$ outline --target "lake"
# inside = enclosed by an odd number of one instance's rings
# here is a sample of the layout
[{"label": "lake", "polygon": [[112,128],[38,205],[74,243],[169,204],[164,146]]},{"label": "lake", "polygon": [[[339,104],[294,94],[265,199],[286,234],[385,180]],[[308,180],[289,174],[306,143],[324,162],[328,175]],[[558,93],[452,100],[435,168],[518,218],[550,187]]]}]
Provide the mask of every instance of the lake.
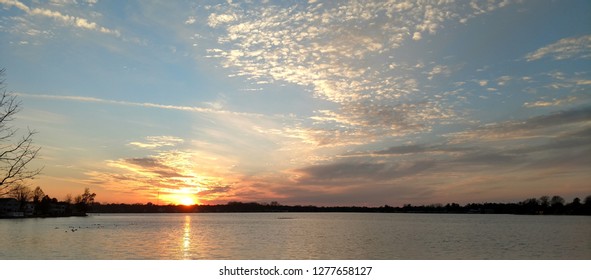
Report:
[{"label": "lake", "polygon": [[470,215],[436,214],[348,213],[195,213],[191,214],[93,214],[88,217],[11,219],[0,220],[0,259],[83,259],[87,260],[106,259],[247,259],[251,260],[262,259],[452,259],[591,259],[591,217],[573,216]]}]

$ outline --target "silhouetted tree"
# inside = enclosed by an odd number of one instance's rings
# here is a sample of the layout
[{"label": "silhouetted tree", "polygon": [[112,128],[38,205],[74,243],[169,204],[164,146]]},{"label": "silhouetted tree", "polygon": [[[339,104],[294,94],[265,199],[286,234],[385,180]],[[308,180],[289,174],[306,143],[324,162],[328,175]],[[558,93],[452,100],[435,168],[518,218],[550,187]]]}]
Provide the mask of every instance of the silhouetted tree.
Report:
[{"label": "silhouetted tree", "polygon": [[550,202],[550,197],[548,196],[543,196],[539,198],[540,204],[543,207],[548,207],[550,205],[549,200]]},{"label": "silhouetted tree", "polygon": [[449,203],[445,205],[446,212],[453,213],[458,213],[462,211],[462,207],[457,203],[453,203],[449,204]]},{"label": "silhouetted tree", "polygon": [[20,111],[20,103],[14,95],[6,92],[3,78],[5,70],[0,68],[0,196],[6,195],[16,185],[28,179],[33,178],[40,173],[40,169],[36,169],[32,170],[28,169],[28,165],[37,155],[40,148],[33,147],[33,137],[36,132],[29,130],[22,138],[15,140],[18,130],[10,125],[14,119],[16,114]]},{"label": "silhouetted tree", "polygon": [[49,213],[49,210],[51,206],[52,200],[48,195],[45,195],[41,200],[39,204],[39,205],[36,206],[36,210],[38,214],[40,214],[44,215]]},{"label": "silhouetted tree", "polygon": [[93,203],[96,196],[96,194],[94,193],[90,193],[90,192],[89,188],[85,188],[85,190],[83,194],[82,195],[82,202],[88,205],[89,205]]},{"label": "silhouetted tree", "polygon": [[550,205],[554,207],[555,206],[563,206],[565,203],[565,199],[560,196],[554,196],[551,198]]},{"label": "silhouetted tree", "polygon": [[29,187],[26,186],[22,184],[17,184],[17,185],[13,187],[10,191],[9,196],[10,196],[18,200],[20,204],[19,209],[23,210],[26,204],[30,199],[32,196],[32,192]]},{"label": "silhouetted tree", "polygon": [[585,198],[584,203],[582,209],[583,207],[583,214],[587,215],[591,215],[591,195],[590,195]]},{"label": "silhouetted tree", "polygon": [[580,198],[576,197],[573,199],[573,200],[572,204],[575,205],[581,205],[580,200],[581,202]]},{"label": "silhouetted tree", "polygon": [[520,203],[522,210],[521,209],[522,214],[536,214],[538,213],[540,209],[540,205],[538,200],[535,198],[529,198],[531,199],[527,199]]},{"label": "silhouetted tree", "polygon": [[77,208],[79,212],[85,213],[87,212],[94,201],[96,194],[90,192],[89,188],[85,188],[85,190],[83,194],[77,196],[74,200],[75,203]]},{"label": "silhouetted tree", "polygon": [[546,212],[548,208],[550,205],[550,197],[548,196],[543,196],[539,198],[540,206],[542,212]]},{"label": "silhouetted tree", "polygon": [[584,214],[583,207],[583,206],[580,201],[581,201],[580,198],[576,197],[575,197],[572,202],[566,205],[565,208],[566,206],[565,214],[574,215],[579,215]]},{"label": "silhouetted tree", "polygon": [[40,203],[42,198],[45,196],[45,195],[41,187],[37,186],[33,192],[33,201],[36,205]]}]

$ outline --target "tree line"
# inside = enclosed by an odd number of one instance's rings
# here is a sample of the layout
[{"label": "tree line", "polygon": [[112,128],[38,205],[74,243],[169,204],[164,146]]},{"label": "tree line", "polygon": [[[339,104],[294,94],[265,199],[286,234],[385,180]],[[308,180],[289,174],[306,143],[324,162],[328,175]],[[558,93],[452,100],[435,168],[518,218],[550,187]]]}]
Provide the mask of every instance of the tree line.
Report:
[{"label": "tree line", "polygon": [[18,211],[23,212],[30,211],[26,216],[39,217],[64,216],[84,216],[90,209],[94,202],[96,195],[95,193],[91,193],[89,188],[86,188],[82,194],[77,195],[73,198],[71,194],[66,195],[65,199],[61,201],[46,194],[44,192],[39,186],[32,190],[28,187],[20,184],[10,189],[8,193],[3,196],[6,198],[14,198],[18,203]]},{"label": "tree line", "polygon": [[444,213],[467,214],[515,214],[538,215],[591,215],[591,195],[582,200],[576,197],[572,202],[568,203],[560,196],[532,198],[515,203],[470,203],[463,205],[457,203],[437,204],[414,206],[410,204],[406,204],[401,207],[395,207],[387,205],[376,207],[346,206],[322,206],[282,205],[276,201],[269,203],[247,202],[228,202],[227,204],[186,206],[182,205],[158,205],[151,203],[142,204],[138,203],[132,204],[109,204],[93,203],[92,212],[99,213],[188,213],[243,212],[342,212],[421,213]]}]

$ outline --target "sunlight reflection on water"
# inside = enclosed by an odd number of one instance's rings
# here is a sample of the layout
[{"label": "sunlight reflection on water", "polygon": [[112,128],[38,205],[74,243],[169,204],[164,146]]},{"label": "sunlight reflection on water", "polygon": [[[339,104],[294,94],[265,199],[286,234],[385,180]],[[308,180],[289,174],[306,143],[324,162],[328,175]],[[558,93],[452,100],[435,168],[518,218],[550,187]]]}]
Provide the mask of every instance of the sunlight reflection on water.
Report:
[{"label": "sunlight reflection on water", "polygon": [[395,214],[344,213],[209,213],[205,214],[103,214],[85,217],[42,219],[0,220],[0,259],[591,259],[591,217],[555,216]]},{"label": "sunlight reflection on water", "polygon": [[183,255],[183,259],[190,259],[191,253],[190,255],[191,245],[191,216],[187,215],[185,216],[184,233],[182,241]]}]

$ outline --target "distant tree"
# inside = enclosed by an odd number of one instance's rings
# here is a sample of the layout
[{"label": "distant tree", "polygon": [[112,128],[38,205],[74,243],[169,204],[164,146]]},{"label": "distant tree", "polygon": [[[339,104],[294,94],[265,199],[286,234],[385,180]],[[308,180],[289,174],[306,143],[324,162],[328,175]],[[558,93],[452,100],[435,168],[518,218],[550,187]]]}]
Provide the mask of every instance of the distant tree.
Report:
[{"label": "distant tree", "polygon": [[550,201],[550,205],[554,207],[559,206],[563,206],[565,203],[565,199],[560,196],[553,196]]},{"label": "distant tree", "polygon": [[524,214],[538,214],[540,207],[540,202],[538,199],[534,198],[529,198],[520,203],[521,208],[521,212]]},{"label": "distant tree", "polygon": [[543,196],[539,198],[540,204],[543,208],[545,208],[549,206],[550,206],[550,197],[548,196]]},{"label": "distant tree", "polygon": [[77,195],[74,199],[74,204],[78,204],[76,205],[82,204],[82,195]]},{"label": "distant tree", "polygon": [[577,197],[575,197],[572,202],[566,205],[565,207],[566,209],[565,214],[575,215],[579,215],[584,213],[583,209],[583,205],[581,203],[581,199]]},{"label": "distant tree", "polygon": [[53,199],[47,195],[46,195],[42,197],[40,202],[36,207],[36,209],[35,209],[38,214],[44,214],[42,215],[48,214],[51,206],[51,204],[53,201]]},{"label": "distant tree", "polygon": [[587,215],[591,215],[591,194],[584,199],[583,212],[583,214]]},{"label": "distant tree", "polygon": [[41,188],[42,187],[37,186],[33,192],[33,201],[35,204],[39,204],[44,196],[45,196],[45,194]]},{"label": "distant tree", "polygon": [[64,202],[68,203],[66,204],[71,204],[73,201],[72,195],[71,194],[67,194],[64,200]]},{"label": "distant tree", "polygon": [[36,132],[29,130],[22,138],[14,140],[17,136],[18,129],[14,128],[11,123],[20,109],[21,104],[16,97],[5,90],[3,77],[6,69],[0,69],[0,197],[10,192],[12,188],[26,180],[31,179],[40,173],[40,169],[29,170],[29,164],[38,154],[40,148],[33,147],[33,137]]},{"label": "distant tree", "polygon": [[84,193],[75,197],[74,201],[77,207],[78,211],[82,212],[84,213],[88,211],[90,206],[94,203],[94,198],[95,200],[96,195],[95,193],[91,193],[89,188],[85,188],[85,189]]},{"label": "distant tree", "polygon": [[555,196],[552,197],[550,201],[550,214],[565,214],[565,199],[560,196],[555,195]]},{"label": "distant tree", "polygon": [[82,202],[88,205],[92,204],[93,203],[96,196],[96,194],[94,193],[90,193],[90,189],[89,188],[85,188],[85,190],[83,194],[82,195]]},{"label": "distant tree", "polygon": [[20,204],[20,210],[24,209],[25,204],[30,200],[32,196],[32,192],[29,187],[26,186],[22,184],[18,184],[12,188],[9,193],[9,197],[10,196],[18,200]]},{"label": "distant tree", "polygon": [[580,198],[576,197],[573,199],[572,205],[581,205],[581,201]]}]

